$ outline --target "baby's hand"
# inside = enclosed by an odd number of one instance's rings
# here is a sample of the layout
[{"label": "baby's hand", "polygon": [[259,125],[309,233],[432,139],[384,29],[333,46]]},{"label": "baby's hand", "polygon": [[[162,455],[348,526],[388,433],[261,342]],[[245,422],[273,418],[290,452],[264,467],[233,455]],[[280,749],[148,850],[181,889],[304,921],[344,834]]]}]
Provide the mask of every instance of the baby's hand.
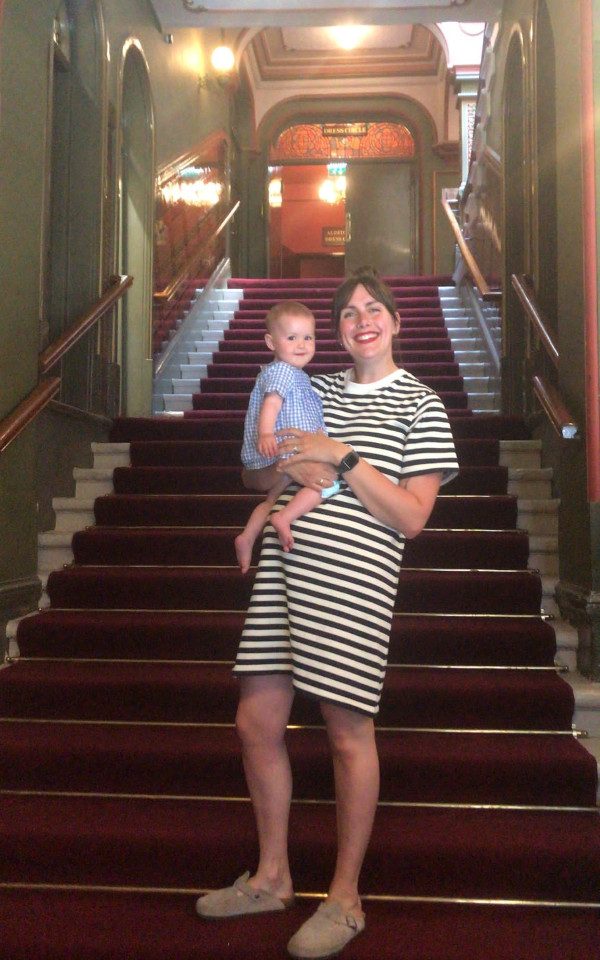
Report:
[{"label": "baby's hand", "polygon": [[258,439],[257,446],[258,451],[262,456],[269,457],[276,457],[278,454],[278,449],[279,445],[274,434],[270,433],[271,434],[261,434]]}]

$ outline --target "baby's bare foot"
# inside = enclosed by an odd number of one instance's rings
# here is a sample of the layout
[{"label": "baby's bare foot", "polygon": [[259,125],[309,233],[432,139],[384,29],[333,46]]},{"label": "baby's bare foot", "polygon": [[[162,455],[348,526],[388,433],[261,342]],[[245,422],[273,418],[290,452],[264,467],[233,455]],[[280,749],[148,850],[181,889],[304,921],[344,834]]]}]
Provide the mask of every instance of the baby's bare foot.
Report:
[{"label": "baby's bare foot", "polygon": [[253,542],[243,533],[237,536],[234,540],[236,556],[242,573],[245,574],[251,566]]},{"label": "baby's bare foot", "polygon": [[294,543],[290,525],[282,515],[283,511],[279,511],[279,512],[272,514],[270,520],[278,535],[281,546],[284,552],[289,552],[293,549]]}]

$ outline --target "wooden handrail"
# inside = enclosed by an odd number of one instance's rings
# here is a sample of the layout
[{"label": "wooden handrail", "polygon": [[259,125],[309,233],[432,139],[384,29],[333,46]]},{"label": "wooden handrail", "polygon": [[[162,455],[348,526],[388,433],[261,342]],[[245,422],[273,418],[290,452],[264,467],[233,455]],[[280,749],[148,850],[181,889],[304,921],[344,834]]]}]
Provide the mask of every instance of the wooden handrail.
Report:
[{"label": "wooden handrail", "polygon": [[17,407],[0,422],[0,454],[4,451],[8,446],[23,430],[46,406],[59,390],[61,381],[58,376],[46,381],[41,381]]},{"label": "wooden handrail", "polygon": [[73,346],[78,340],[96,324],[133,283],[133,276],[124,275],[114,278],[113,282],[94,306],[75,322],[55,341],[51,344],[39,355],[39,371],[41,375],[45,374],[54,367],[57,363]]},{"label": "wooden handrail", "polygon": [[[86,332],[90,330],[123,295],[133,282],[133,277],[125,275],[116,277],[97,303],[78,320],[59,338],[41,353],[39,359],[39,371],[42,376],[53,368],[57,363]],[[59,390],[61,385],[61,377],[55,376],[48,380],[41,380],[37,385],[17,407],[0,422],[0,454],[50,402]]]},{"label": "wooden handrail", "polygon": [[445,211],[449,221],[466,267],[482,298],[487,301],[499,301],[502,297],[501,291],[491,289],[484,277],[471,251],[468,246],[464,237],[459,223],[450,204],[448,197],[443,192],[442,199],[442,205]]},{"label": "wooden handrail", "polygon": [[579,439],[579,428],[564,405],[558,391],[551,385],[545,382],[539,375],[535,374],[532,378],[534,391],[554,428],[562,439]]},{"label": "wooden handrail", "polygon": [[170,300],[181,284],[188,278],[190,273],[197,263],[205,247],[218,236],[236,213],[240,205],[240,201],[237,201],[224,218],[219,225],[207,239],[202,242],[195,252],[186,262],[175,278],[163,290],[155,292],[153,296],[155,301],[161,302]]},{"label": "wooden handrail", "polygon": [[[534,287],[529,276],[512,274],[511,279],[512,285],[524,309],[526,316],[539,338],[547,355],[557,370],[559,366],[559,350],[548,328],[548,321],[537,302]],[[564,403],[557,389],[546,381],[538,374],[533,374],[532,379],[533,390],[557,433],[562,439],[579,439],[579,428]]]},{"label": "wooden handrail", "polygon": [[548,329],[548,321],[536,301],[534,288],[530,278],[525,275],[513,275],[511,277],[512,286],[516,292],[530,322],[534,328],[547,354],[554,366],[558,369],[559,359],[559,351]]}]

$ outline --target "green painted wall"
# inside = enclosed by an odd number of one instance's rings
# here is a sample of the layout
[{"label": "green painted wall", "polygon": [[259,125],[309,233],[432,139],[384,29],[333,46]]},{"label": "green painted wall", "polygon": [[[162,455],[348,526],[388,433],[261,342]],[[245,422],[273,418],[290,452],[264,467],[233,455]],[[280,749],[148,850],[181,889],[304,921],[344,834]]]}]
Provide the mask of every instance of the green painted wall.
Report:
[{"label": "green painted wall", "polygon": [[[583,295],[583,248],[582,225],[580,47],[579,16],[561,0],[505,0],[497,43],[491,117],[487,130],[487,144],[501,155],[505,183],[514,183],[516,173],[511,167],[510,141],[505,141],[503,122],[505,85],[507,81],[506,63],[511,43],[521,36],[525,94],[524,98],[525,178],[523,198],[526,224],[524,268],[539,286],[547,269],[548,243],[545,234],[551,224],[556,233],[556,259],[551,292],[543,288],[540,298],[548,310],[555,302],[555,314],[549,321],[557,334],[562,358],[559,376],[561,393],[574,418],[585,426]],[[590,513],[587,498],[584,444],[545,442],[545,463],[554,468],[556,496],[560,496],[560,579],[587,589],[591,584],[593,550],[590,531]],[[552,217],[544,214],[543,203],[547,201],[547,168],[555,168],[555,209]],[[505,325],[508,332],[513,324],[523,324],[520,313],[506,296]],[[553,120],[546,109],[536,110],[536,104],[551,97],[555,100],[555,132],[549,128]],[[538,29],[542,15],[554,45],[538,41]],[[503,286],[506,292],[510,278],[504,275]],[[539,435],[547,437],[545,425]],[[536,151],[536,131],[540,138]]]},{"label": "green painted wall", "polygon": [[[3,294],[0,304],[0,419],[12,410],[36,384],[38,355],[44,332],[42,292],[44,225],[48,188],[50,57],[54,11],[59,5],[48,0],[5,0],[0,29],[0,167],[3,187],[0,192],[0,286]],[[105,34],[104,66],[108,106],[118,126],[123,45],[134,37],[148,65],[154,113],[155,157],[157,169],[189,152],[213,131],[229,128],[229,101],[227,93],[215,84],[200,85],[199,77],[206,73],[207,56],[220,37],[220,31],[177,31],[173,45],[166,44],[147,0],[102,0],[100,6]],[[37,567],[36,460],[44,455],[44,439],[33,426],[0,456],[0,614],[5,594],[13,599],[21,584],[26,593]],[[81,263],[81,287],[72,291],[72,300],[88,303],[90,287],[96,291],[100,282],[100,249],[97,263]],[[101,196],[89,197],[94,185],[84,183],[73,203],[72,223],[77,224],[78,202],[82,213],[102,208]],[[108,168],[112,191],[116,194],[116,140],[110,141]],[[73,421],[65,425],[65,448],[76,449]],[[77,0],[78,17],[82,8],[93,10],[93,0]],[[60,442],[60,426],[54,416],[53,447]],[[89,428],[82,428],[82,442],[88,442]],[[101,102],[97,105],[100,117],[106,119]],[[114,258],[114,244],[108,244],[110,258]],[[111,273],[112,263],[107,263],[103,272]]]}]

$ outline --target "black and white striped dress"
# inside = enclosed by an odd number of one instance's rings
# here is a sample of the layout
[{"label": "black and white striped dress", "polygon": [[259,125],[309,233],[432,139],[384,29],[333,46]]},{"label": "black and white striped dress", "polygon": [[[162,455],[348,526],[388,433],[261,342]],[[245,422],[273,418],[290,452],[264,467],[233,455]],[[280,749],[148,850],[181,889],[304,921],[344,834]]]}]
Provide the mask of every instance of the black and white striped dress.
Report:
[{"label": "black and white striped dress", "polygon": [[[377,714],[387,659],[389,635],[405,538],[373,517],[346,485],[342,490],[293,524],[294,550],[285,555],[271,525],[266,526],[257,574],[234,670],[237,675],[291,672],[296,691],[370,715]],[[443,483],[455,476],[458,464],[446,412],[438,395],[401,368],[374,384],[355,384],[352,371],[313,378],[312,384],[321,397],[329,436],[347,444],[393,481],[431,472],[443,472]],[[289,488],[278,501],[280,507],[289,500],[295,488]]]}]

